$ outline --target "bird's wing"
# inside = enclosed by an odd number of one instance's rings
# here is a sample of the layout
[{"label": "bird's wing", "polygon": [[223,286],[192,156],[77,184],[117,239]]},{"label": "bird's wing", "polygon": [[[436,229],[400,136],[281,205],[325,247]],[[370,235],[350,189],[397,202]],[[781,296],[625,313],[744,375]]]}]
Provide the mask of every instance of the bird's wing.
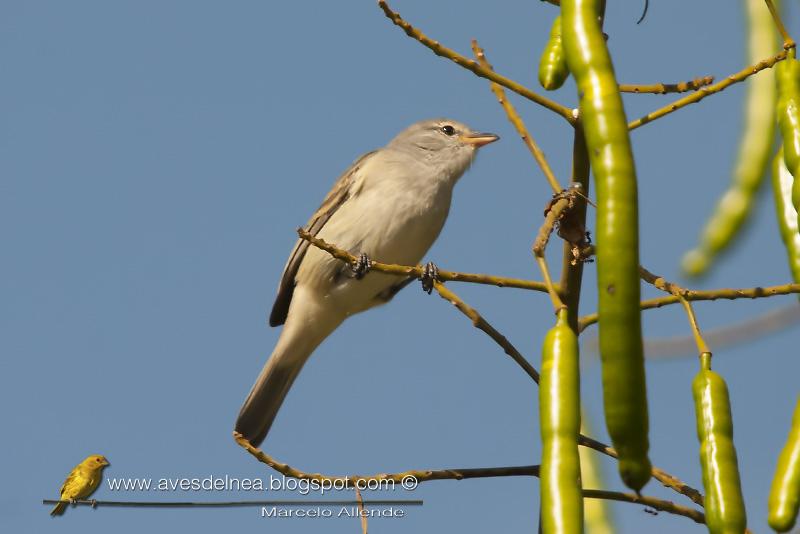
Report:
[{"label": "bird's wing", "polygon": [[61,498],[71,499],[75,498],[80,489],[82,483],[81,482],[80,472],[78,468],[74,468],[70,473],[63,484],[60,491]]},{"label": "bird's wing", "polygon": [[[318,209],[311,218],[305,228],[310,234],[316,236],[330,218],[346,200],[352,196],[353,192],[354,176],[359,169],[375,151],[363,155],[352,164],[338,179]],[[295,278],[309,245],[307,241],[299,239],[290,255],[282,275],[277,294],[269,319],[270,326],[276,326],[284,324],[287,316],[295,285]]]}]

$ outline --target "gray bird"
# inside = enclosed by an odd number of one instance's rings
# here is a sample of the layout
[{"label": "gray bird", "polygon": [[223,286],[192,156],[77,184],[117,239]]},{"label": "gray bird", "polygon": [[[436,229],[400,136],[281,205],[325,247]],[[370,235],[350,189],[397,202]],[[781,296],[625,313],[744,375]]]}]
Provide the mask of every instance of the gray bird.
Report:
[{"label": "gray bird", "polygon": [[[438,237],[448,215],[454,185],[474,160],[478,148],[499,138],[493,134],[474,132],[464,124],[448,119],[436,119],[416,123],[400,133],[384,147],[361,156],[337,181],[305,228],[310,233],[353,254],[387,263],[416,265]],[[411,280],[378,272],[364,272],[370,263],[363,260],[362,269],[355,270],[303,240],[298,240],[285,267],[269,320],[271,326],[284,325],[279,340],[240,410],[234,429],[257,447],[265,438],[287,393],[303,366],[317,346],[349,316],[387,302]]]}]

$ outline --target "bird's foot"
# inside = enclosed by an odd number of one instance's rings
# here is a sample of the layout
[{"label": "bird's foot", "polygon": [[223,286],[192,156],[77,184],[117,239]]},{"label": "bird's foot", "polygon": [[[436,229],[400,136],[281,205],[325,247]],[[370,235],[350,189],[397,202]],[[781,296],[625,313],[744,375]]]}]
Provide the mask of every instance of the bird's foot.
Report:
[{"label": "bird's foot", "polygon": [[96,508],[97,504],[97,500],[96,499],[92,499],[91,502],[91,508]]},{"label": "bird's foot", "polygon": [[361,279],[368,273],[372,266],[372,262],[366,253],[361,253],[359,256],[357,261],[351,267],[353,274],[356,279]]},{"label": "bird's foot", "polygon": [[439,280],[439,269],[433,262],[429,262],[424,266],[422,275],[420,279],[421,281],[423,291],[427,292],[430,295],[434,287],[434,283]]},{"label": "bird's foot", "polygon": [[69,500],[69,504],[74,507],[77,505],[77,500],[73,498],[70,498]]}]

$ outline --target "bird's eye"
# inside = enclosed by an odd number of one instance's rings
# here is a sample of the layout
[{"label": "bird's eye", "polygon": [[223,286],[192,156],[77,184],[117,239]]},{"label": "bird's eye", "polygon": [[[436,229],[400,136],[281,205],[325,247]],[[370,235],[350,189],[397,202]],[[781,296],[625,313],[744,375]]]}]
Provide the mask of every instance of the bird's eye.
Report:
[{"label": "bird's eye", "polygon": [[101,462],[101,459],[100,458],[96,458],[97,463],[98,462]]},{"label": "bird's eye", "polygon": [[453,126],[449,125],[445,125],[441,127],[441,131],[447,136],[451,136],[455,134],[455,130]]}]

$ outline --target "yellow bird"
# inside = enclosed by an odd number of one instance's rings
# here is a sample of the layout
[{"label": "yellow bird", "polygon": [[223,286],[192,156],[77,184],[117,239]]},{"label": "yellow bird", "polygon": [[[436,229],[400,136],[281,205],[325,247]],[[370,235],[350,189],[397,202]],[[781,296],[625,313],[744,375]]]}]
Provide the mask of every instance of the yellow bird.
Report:
[{"label": "yellow bird", "polygon": [[[98,487],[102,480],[102,471],[105,467],[110,465],[106,458],[101,455],[91,455],[76,466],[69,474],[61,488],[60,493],[60,500],[68,500],[70,501],[84,499],[90,496]],[[49,515],[53,516],[63,514],[67,506],[67,503],[57,503]]]}]

